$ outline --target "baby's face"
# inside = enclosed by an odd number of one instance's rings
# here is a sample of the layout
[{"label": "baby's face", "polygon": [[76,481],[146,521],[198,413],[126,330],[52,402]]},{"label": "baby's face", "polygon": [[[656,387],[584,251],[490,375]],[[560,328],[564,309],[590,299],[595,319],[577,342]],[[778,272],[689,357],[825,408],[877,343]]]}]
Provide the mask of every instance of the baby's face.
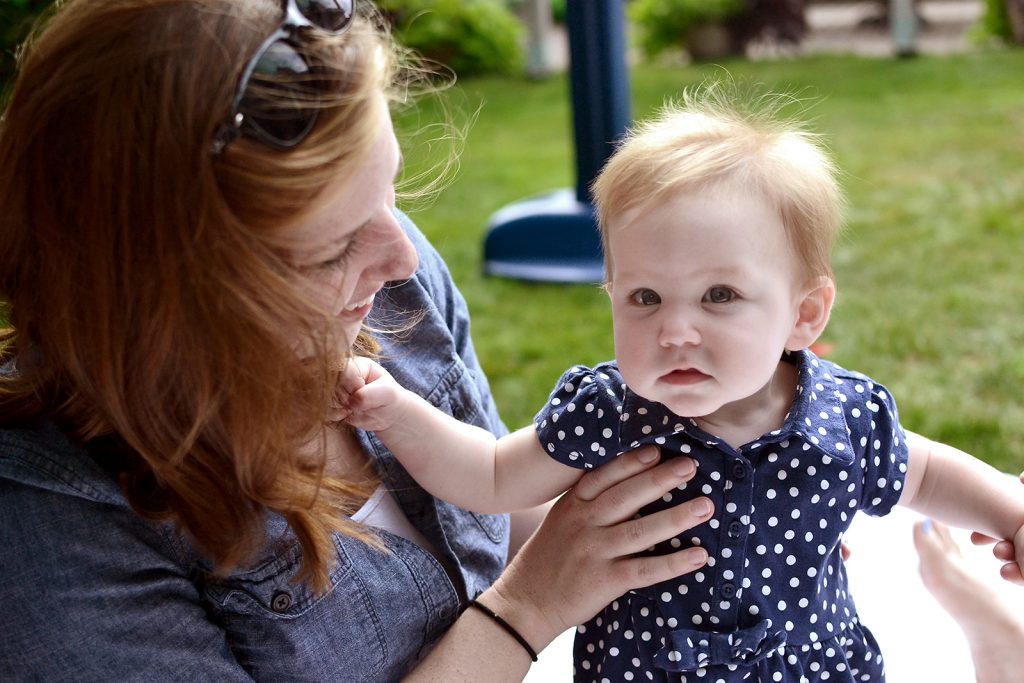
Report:
[{"label": "baby's face", "polygon": [[682,417],[707,417],[727,405],[741,409],[744,399],[755,399],[772,379],[784,350],[790,345],[801,297],[796,262],[777,211],[755,193],[720,188],[677,194],[630,211],[610,222],[608,242],[613,264],[609,285],[614,323],[616,355],[621,372],[633,392],[663,404]]}]

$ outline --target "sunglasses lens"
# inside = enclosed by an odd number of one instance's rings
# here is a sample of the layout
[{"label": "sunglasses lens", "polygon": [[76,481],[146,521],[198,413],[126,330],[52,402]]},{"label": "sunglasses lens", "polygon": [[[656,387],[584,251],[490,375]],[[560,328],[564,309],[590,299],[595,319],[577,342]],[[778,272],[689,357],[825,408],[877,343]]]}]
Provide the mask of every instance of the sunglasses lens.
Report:
[{"label": "sunglasses lens", "polygon": [[354,0],[296,0],[296,5],[304,16],[314,25],[325,30],[334,32],[343,30],[351,23],[354,17]]},{"label": "sunglasses lens", "polygon": [[243,116],[243,126],[258,139],[279,148],[289,148],[295,146],[309,133],[316,121],[320,94],[320,82],[310,71],[308,63],[291,45],[281,39],[270,44],[256,62],[239,109]]},{"label": "sunglasses lens", "polygon": [[215,135],[211,149],[216,156],[242,132],[278,149],[289,149],[299,144],[309,133],[315,125],[324,92],[327,88],[322,72],[318,75],[311,70],[310,62],[292,45],[301,38],[300,30],[312,26],[331,33],[340,34],[352,24],[355,16],[355,0],[283,0],[284,20],[275,34],[271,35],[249,65],[240,82],[235,108],[228,123],[224,124]]}]

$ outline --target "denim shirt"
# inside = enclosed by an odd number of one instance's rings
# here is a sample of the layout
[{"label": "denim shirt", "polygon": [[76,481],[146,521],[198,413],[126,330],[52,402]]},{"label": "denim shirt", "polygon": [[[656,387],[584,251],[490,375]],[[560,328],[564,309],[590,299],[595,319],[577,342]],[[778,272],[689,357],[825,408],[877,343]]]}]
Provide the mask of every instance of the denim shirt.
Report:
[{"label": "denim shirt", "polygon": [[[474,514],[437,500],[422,490],[372,434],[359,433],[360,442],[408,518],[460,575],[454,584],[432,553],[397,535],[381,532],[387,554],[336,534],[337,562],[328,592],[319,596],[292,581],[301,560],[301,548],[280,517],[268,519],[268,544],[259,561],[224,578],[213,577],[209,564],[172,526],[149,523],[133,513],[116,482],[50,422],[0,430],[0,597],[2,601],[0,652],[4,680],[85,681],[386,681],[400,679],[457,617],[463,590],[471,598],[488,587],[504,568],[508,541],[508,517]],[[505,432],[470,341],[468,311],[440,256],[405,216],[400,217],[420,255],[420,266],[413,279],[388,286],[378,297],[374,315],[393,322],[417,313],[423,317],[399,342],[384,338],[384,364],[396,379],[451,415],[501,434]]]}]

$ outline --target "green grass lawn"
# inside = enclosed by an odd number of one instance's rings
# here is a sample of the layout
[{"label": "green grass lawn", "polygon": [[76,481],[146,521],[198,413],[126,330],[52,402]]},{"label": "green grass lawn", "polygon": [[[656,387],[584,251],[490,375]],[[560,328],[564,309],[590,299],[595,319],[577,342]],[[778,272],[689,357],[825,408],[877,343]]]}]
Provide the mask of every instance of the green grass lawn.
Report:
[{"label": "green grass lawn", "polygon": [[[834,345],[832,360],[863,371],[887,385],[898,399],[904,426],[964,449],[1010,472],[1024,470],[1024,404],[1019,393],[1024,377],[1024,161],[1024,50],[892,61],[833,56],[755,63],[740,61],[705,67],[634,66],[631,75],[634,117],[642,117],[687,86],[724,75],[772,90],[797,91],[810,101],[811,128],[825,135],[846,175],[843,181],[850,200],[847,229],[834,257],[840,295],[824,340]],[[562,78],[540,83],[509,79],[483,79],[462,83],[442,96],[466,118],[476,113],[454,180],[430,205],[407,207],[447,260],[473,314],[475,344],[507,424],[516,428],[530,421],[562,371],[574,362],[591,364],[613,357],[608,303],[597,286],[536,284],[485,277],[481,272],[482,243],[489,214],[507,203],[575,183],[567,80]],[[404,146],[409,168],[418,169],[445,147],[410,138]],[[436,105],[428,101],[402,118],[404,130],[438,119]]]}]

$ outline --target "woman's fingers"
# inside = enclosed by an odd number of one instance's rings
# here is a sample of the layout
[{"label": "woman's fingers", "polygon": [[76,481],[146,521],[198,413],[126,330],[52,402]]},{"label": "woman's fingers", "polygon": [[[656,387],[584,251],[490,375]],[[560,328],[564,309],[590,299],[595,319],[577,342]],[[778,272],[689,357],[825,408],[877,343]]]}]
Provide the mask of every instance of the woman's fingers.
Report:
[{"label": "woman's fingers", "polygon": [[1001,577],[1005,580],[1020,586],[1024,586],[1024,573],[1022,573],[1020,566],[1015,562],[1010,562],[1003,565],[1000,570]]},{"label": "woman's fingers", "polygon": [[970,538],[972,544],[977,545],[985,545],[995,543],[997,539],[991,537],[986,535],[979,532],[972,532]]},{"label": "woman's fingers", "polygon": [[660,456],[659,450],[654,446],[645,446],[612,460],[600,468],[587,472],[574,487],[575,496],[581,500],[590,501],[613,486],[626,480],[642,471],[650,468],[656,464]]},{"label": "woman's fingers", "polygon": [[[593,503],[593,514],[598,525],[610,526],[632,518],[643,506],[658,499],[692,478],[696,470],[693,460],[686,457],[677,457],[652,467],[640,461],[628,478],[622,479],[622,473],[635,468],[621,468],[596,483],[592,479],[585,482],[588,489],[581,496],[577,485],[571,493],[580,501]],[[581,482],[609,468],[613,462],[585,475]],[[605,486],[596,496],[591,497],[591,492]],[[632,453],[619,459],[628,457],[632,459]]]},{"label": "woman's fingers", "polygon": [[613,533],[612,544],[619,549],[619,555],[630,555],[648,549],[657,543],[665,541],[710,519],[713,514],[713,505],[709,499],[702,497],[666,509],[622,522],[610,528]]},{"label": "woman's fingers", "polygon": [[643,551],[685,533],[714,516],[713,504],[704,496],[640,517],[637,513],[693,477],[696,465],[688,458],[678,457],[660,463],[657,448],[651,447],[625,454],[583,477],[574,491],[569,491],[558,500],[536,533],[527,541],[496,585],[511,609],[521,610],[523,624],[531,624],[541,642],[573,624],[582,623],[625,592],[680,576],[706,564],[708,557],[703,547],[684,548],[662,555],[646,555]]},{"label": "woman's fingers", "polygon": [[620,580],[632,589],[642,588],[657,583],[674,579],[684,574],[697,570],[706,564],[708,557],[706,550],[697,546],[666,555],[637,557],[621,560],[613,570],[620,574]]}]

